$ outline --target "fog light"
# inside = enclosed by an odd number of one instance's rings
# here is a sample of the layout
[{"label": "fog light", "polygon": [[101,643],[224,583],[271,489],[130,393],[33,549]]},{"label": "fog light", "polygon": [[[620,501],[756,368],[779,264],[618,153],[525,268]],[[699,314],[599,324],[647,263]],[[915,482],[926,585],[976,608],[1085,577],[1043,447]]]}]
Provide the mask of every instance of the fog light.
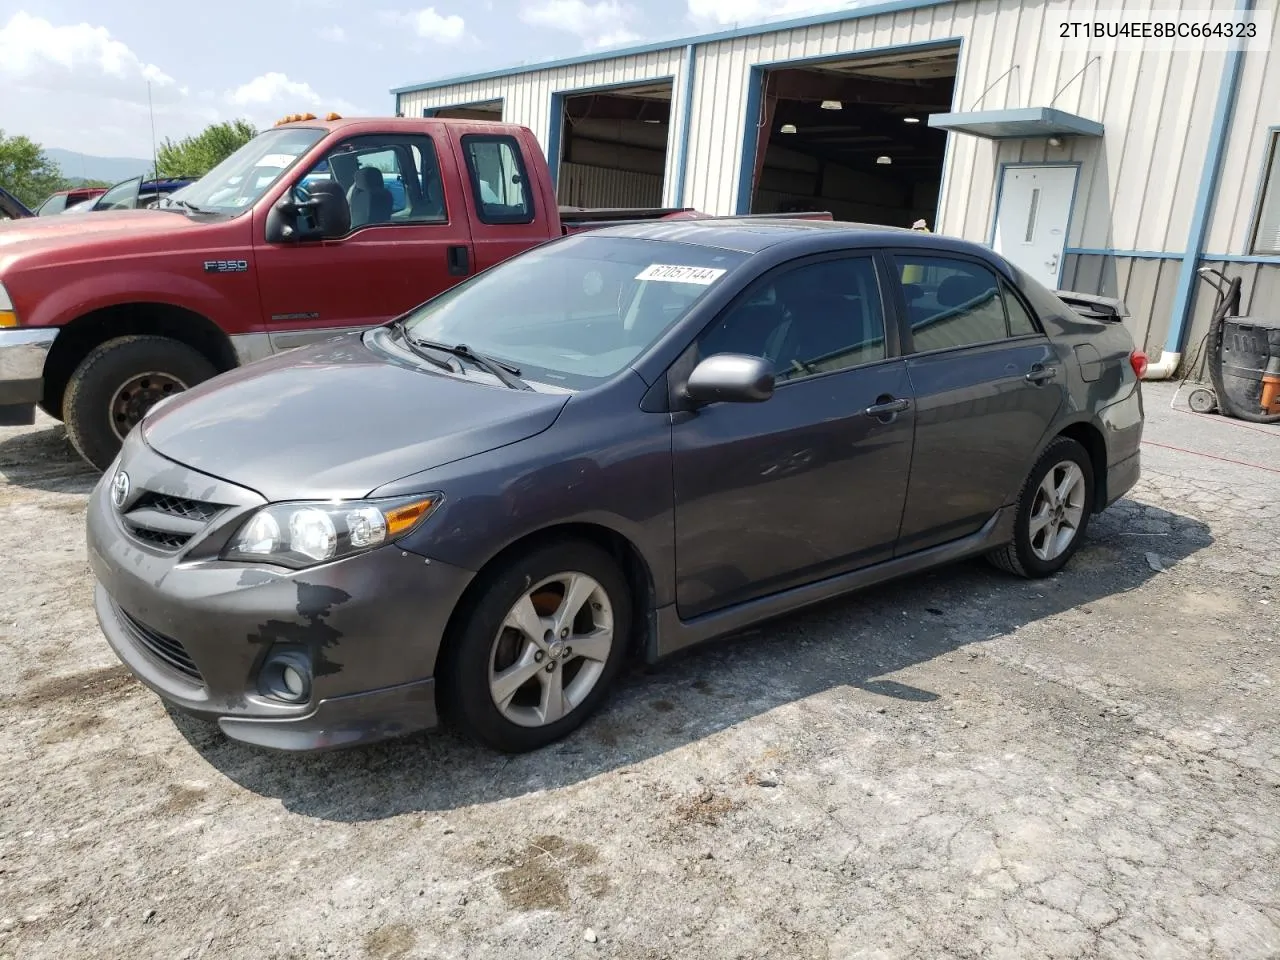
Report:
[{"label": "fog light", "polygon": [[272,656],[263,667],[260,679],[260,684],[263,694],[277,700],[293,703],[303,703],[311,697],[311,680],[310,667],[306,657],[302,652],[292,651]]}]

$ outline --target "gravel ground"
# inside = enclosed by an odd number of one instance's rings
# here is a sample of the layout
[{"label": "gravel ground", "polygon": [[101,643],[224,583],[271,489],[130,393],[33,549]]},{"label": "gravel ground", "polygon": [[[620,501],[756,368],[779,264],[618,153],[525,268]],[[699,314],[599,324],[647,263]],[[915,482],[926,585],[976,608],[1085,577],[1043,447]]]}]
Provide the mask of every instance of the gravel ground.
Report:
[{"label": "gravel ground", "polygon": [[0,613],[0,958],[401,958],[486,957],[1248,958],[1280,956],[1280,468],[1280,431],[1171,409],[1172,386],[1149,385],[1144,477],[1130,497],[1099,518],[1069,571],[1043,583],[1018,582],[974,561],[844,600],[625,678],[611,706],[566,742],[534,755],[504,759],[438,733],[372,748],[300,759],[241,747],[165,708],[119,666],[95,627],[83,543],[83,505],[93,477],[77,464],[53,422],[0,431],[0,551],[6,575]]}]

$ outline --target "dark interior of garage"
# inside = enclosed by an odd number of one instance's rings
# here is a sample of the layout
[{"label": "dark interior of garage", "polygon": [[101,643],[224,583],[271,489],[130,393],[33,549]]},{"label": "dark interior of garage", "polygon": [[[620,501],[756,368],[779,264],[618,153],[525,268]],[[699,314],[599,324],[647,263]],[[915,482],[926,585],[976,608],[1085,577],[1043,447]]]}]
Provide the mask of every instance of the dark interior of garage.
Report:
[{"label": "dark interior of garage", "polygon": [[558,188],[558,202],[564,206],[607,208],[661,207],[670,125],[672,85],[668,80],[638,86],[564,97],[562,107]]},{"label": "dark interior of garage", "polygon": [[503,119],[503,102],[499,100],[439,109],[433,112],[434,117],[445,119],[460,119],[499,122]]},{"label": "dark interior of garage", "polygon": [[829,211],[836,219],[908,227],[919,219],[934,229],[947,133],[928,127],[928,114],[951,110],[957,60],[956,47],[904,55],[862,58],[801,68],[782,68],[767,72],[759,117],[751,205],[751,213]]}]

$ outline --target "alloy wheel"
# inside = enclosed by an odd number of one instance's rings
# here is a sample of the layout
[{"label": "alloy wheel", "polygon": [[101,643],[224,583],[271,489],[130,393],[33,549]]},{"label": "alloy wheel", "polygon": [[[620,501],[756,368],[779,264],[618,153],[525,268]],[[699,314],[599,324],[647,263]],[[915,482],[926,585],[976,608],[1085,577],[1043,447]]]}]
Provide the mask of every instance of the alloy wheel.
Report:
[{"label": "alloy wheel", "polygon": [[1047,472],[1036,491],[1029,519],[1029,538],[1032,551],[1041,561],[1051,562],[1061,556],[1071,545],[1079,533],[1085,512],[1086,492],[1084,475],[1078,464],[1069,460],[1058,463]]}]

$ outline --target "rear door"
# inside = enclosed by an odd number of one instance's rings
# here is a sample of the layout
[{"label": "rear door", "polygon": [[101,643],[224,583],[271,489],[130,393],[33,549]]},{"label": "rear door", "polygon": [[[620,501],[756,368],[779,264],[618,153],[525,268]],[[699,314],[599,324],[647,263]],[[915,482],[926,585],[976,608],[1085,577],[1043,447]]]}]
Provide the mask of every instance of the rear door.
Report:
[{"label": "rear door", "polygon": [[1067,377],[1054,346],[1041,331],[1031,310],[1001,277],[981,260],[947,252],[913,249],[888,252],[899,308],[905,316],[906,363],[917,405],[914,450],[898,549],[899,556],[975,533],[1001,507],[1013,501],[1030,468],[1033,457],[1065,399]]},{"label": "rear door", "polygon": [[794,586],[891,558],[900,522],[910,460],[914,416],[907,373],[893,336],[886,338],[881,282],[872,254],[852,253],[810,260],[780,268],[759,279],[702,333],[697,343],[698,359],[722,352],[764,356],[774,364],[778,383],[773,397],[762,403],[715,403],[676,417],[672,430],[676,529],[677,605],[681,617],[690,618]]},{"label": "rear door", "polygon": [[471,221],[477,271],[485,269],[549,239],[551,222],[558,222],[558,211],[546,206],[544,193],[535,177],[544,168],[529,162],[520,140],[511,134],[490,132],[483,123],[451,127],[461,133],[454,137],[455,155]]},{"label": "rear door", "polygon": [[271,333],[275,350],[283,349],[332,335],[335,331],[379,324],[446,290],[471,273],[472,255],[468,217],[451,153],[426,134],[360,134],[340,141],[293,182],[295,191],[321,180],[337,181],[353,214],[348,234],[331,240],[270,243],[260,236],[256,253],[262,304],[262,321]]}]

